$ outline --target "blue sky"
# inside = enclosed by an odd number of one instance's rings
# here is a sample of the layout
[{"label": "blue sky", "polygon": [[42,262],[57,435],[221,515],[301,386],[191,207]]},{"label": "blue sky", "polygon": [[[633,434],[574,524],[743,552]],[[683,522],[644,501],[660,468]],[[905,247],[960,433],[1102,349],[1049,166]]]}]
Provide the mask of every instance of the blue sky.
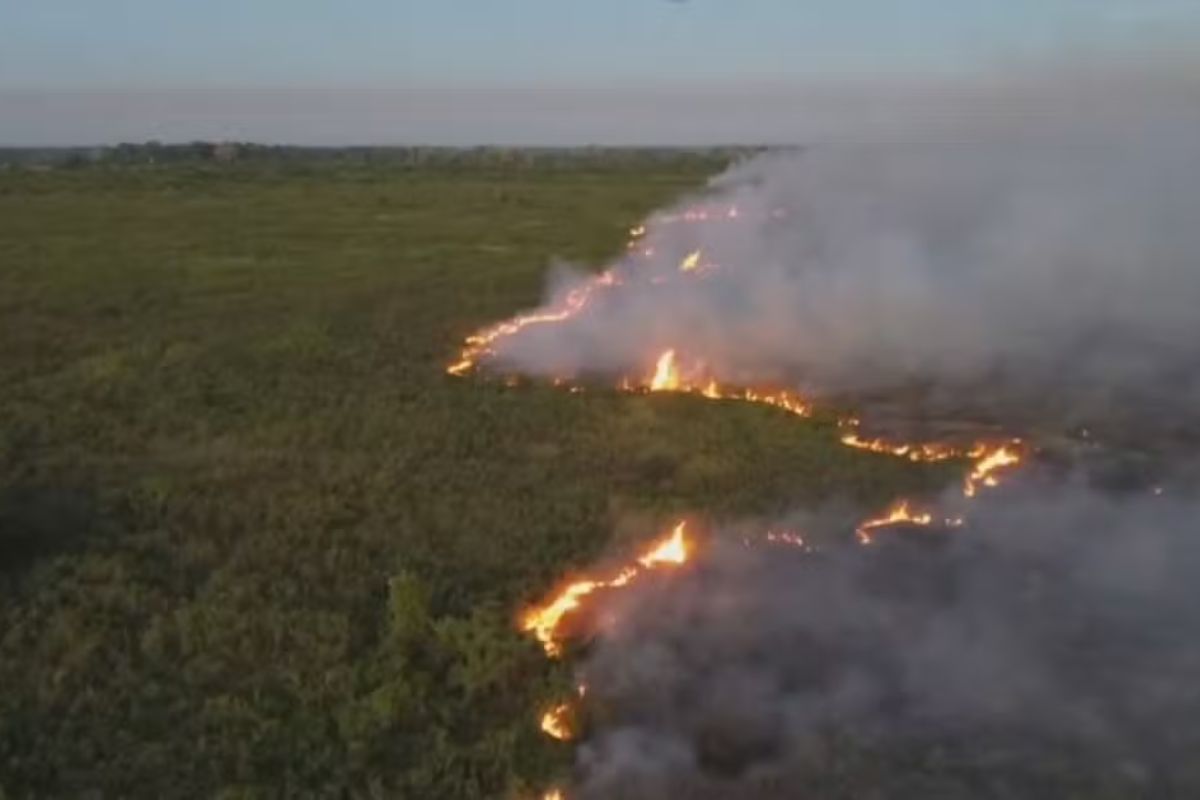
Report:
[{"label": "blue sky", "polygon": [[[736,85],[804,80],[828,76],[963,72],[1001,61],[1054,57],[1077,50],[1129,48],[1150,36],[1200,30],[1200,0],[687,0],[353,0],[0,0],[0,91],[23,96],[75,92],[311,91],[515,87],[604,87]],[[0,141],[45,127],[0,122]],[[0,117],[13,107],[0,97]]]},{"label": "blue sky", "polygon": [[407,82],[621,82],[788,77],[827,72],[958,68],[1005,56],[1050,52],[1057,48],[1118,43],[1157,26],[1170,29],[1200,21],[1200,2],[1183,0],[655,0],[193,0],[0,0],[0,85],[7,87],[78,86],[291,86]]}]

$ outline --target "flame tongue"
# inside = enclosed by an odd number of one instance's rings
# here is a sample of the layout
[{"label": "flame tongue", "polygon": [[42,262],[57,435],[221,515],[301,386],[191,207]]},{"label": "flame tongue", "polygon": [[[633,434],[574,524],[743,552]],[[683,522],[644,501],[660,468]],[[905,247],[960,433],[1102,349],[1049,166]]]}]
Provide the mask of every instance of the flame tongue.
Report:
[{"label": "flame tongue", "polygon": [[688,557],[688,547],[685,535],[686,522],[680,522],[674,528],[670,536],[666,540],[649,552],[638,558],[638,563],[648,570],[662,564],[668,564],[679,565],[685,563]]},{"label": "flame tongue", "polygon": [[978,459],[964,482],[963,491],[964,495],[969,498],[976,495],[980,486],[995,487],[998,482],[996,475],[998,471],[1021,463],[1021,457],[1014,447],[1019,443],[1015,441],[1010,445],[1006,445],[991,449],[981,446],[976,448],[971,454]]},{"label": "flame tongue", "polygon": [[651,391],[676,391],[680,389],[681,383],[675,359],[675,353],[674,349],[668,349],[660,355],[656,362],[654,373],[650,381],[649,387]]},{"label": "flame tongue", "polygon": [[599,590],[625,586],[644,572],[663,566],[676,566],[685,563],[689,558],[690,550],[686,535],[686,522],[679,522],[669,536],[636,559],[635,564],[626,566],[607,579],[583,579],[570,584],[544,603],[531,609],[522,616],[521,629],[533,633],[550,657],[559,657],[563,650],[563,643],[559,636],[559,628],[564,618],[571,612],[580,608],[585,598]]},{"label": "flame tongue", "polygon": [[620,284],[620,279],[611,269],[592,278],[581,286],[569,292],[558,306],[549,310],[516,316],[511,320],[493,326],[468,337],[458,360],[445,369],[447,373],[456,376],[462,376],[478,364],[479,360],[492,351],[492,345],[499,340],[512,336],[531,326],[565,322],[584,310],[597,291]]},{"label": "flame tongue", "polygon": [[560,741],[568,741],[573,738],[573,732],[569,719],[571,712],[571,705],[563,703],[547,711],[541,718],[541,729],[549,736]]},{"label": "flame tongue", "polygon": [[841,436],[841,443],[849,447],[906,458],[915,462],[933,462],[942,461],[966,455],[963,451],[957,450],[951,447],[934,443],[892,443],[879,438],[873,439],[862,438],[856,432]]},{"label": "flame tongue", "polygon": [[680,360],[676,350],[672,348],[664,351],[657,357],[654,368],[649,377],[639,382],[627,379],[620,382],[619,387],[629,391],[646,390],[653,392],[674,392],[698,394],[710,399],[734,400],[779,408],[799,416],[810,416],[812,412],[811,404],[796,394],[785,390],[774,391],[747,389],[736,390],[724,387],[713,378],[705,375],[704,364],[692,363],[685,372],[680,366]]},{"label": "flame tongue", "polygon": [[913,513],[908,501],[900,501],[880,517],[868,520],[860,524],[856,531],[858,537],[861,543],[870,544],[873,540],[872,531],[882,528],[903,524],[927,526],[933,523],[933,515],[927,512]]}]

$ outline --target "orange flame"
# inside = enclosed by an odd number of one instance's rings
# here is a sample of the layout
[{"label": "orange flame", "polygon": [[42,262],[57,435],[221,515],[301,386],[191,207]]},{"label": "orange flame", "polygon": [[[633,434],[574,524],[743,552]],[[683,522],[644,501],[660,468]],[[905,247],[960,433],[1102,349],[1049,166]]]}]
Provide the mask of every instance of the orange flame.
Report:
[{"label": "orange flame", "polygon": [[[936,462],[956,458],[970,458],[976,461],[964,481],[963,492],[966,497],[973,498],[981,486],[994,487],[998,485],[997,471],[1022,463],[1022,457],[1018,449],[1020,440],[1000,445],[980,443],[966,450],[938,443],[894,443],[881,439],[864,439],[855,432],[841,436],[840,441],[845,445],[853,448],[905,458],[915,462]],[[843,427],[855,427],[858,420],[849,419],[842,423]]]},{"label": "orange flame", "polygon": [[933,462],[942,461],[965,455],[964,453],[944,445],[933,443],[892,443],[882,439],[864,439],[856,433],[851,433],[841,437],[841,443],[849,447],[906,458],[915,462]]},{"label": "orange flame", "polygon": [[619,280],[615,273],[609,270],[594,277],[581,286],[569,292],[558,307],[551,310],[518,316],[468,337],[457,361],[446,368],[447,373],[456,376],[463,375],[476,365],[480,358],[491,351],[491,347],[497,340],[511,336],[530,326],[563,322],[575,316],[583,310],[598,290],[617,285]]},{"label": "orange flame", "polygon": [[883,516],[865,521],[857,528],[856,533],[860,542],[865,545],[871,544],[873,537],[872,531],[881,528],[902,524],[925,526],[932,524],[933,518],[931,514],[927,512],[913,514],[907,499],[899,502],[886,512]]},{"label": "orange flame", "polygon": [[647,570],[663,564],[679,565],[685,563],[689,554],[688,546],[685,536],[685,522],[680,522],[673,528],[671,536],[649,552],[637,559],[639,564]]},{"label": "orange flame", "polygon": [[676,350],[669,349],[658,355],[652,375],[640,384],[626,379],[619,384],[623,390],[634,391],[643,388],[653,392],[674,392],[698,394],[710,399],[734,400],[775,407],[799,416],[811,416],[812,408],[810,403],[794,393],[784,390],[775,391],[747,389],[736,390],[724,388],[713,378],[694,380],[689,376],[704,372],[702,364],[688,370],[686,375],[680,368]]},{"label": "orange flame", "polygon": [[651,378],[649,386],[651,391],[676,391],[680,389],[681,384],[675,360],[675,350],[669,349],[660,355],[656,362],[654,374]]},{"label": "orange flame", "polygon": [[685,563],[690,555],[685,522],[679,522],[669,536],[636,559],[636,565],[625,566],[609,579],[583,579],[571,583],[546,602],[527,611],[521,619],[521,630],[532,633],[550,657],[559,657],[563,651],[563,645],[558,636],[559,625],[569,613],[581,607],[583,599],[597,590],[615,588],[626,585],[644,571],[667,565],[679,565]]},{"label": "orange flame", "polygon": [[999,483],[995,473],[1002,469],[1020,464],[1022,460],[1020,453],[1014,448],[1020,443],[1014,440],[1013,444],[990,448],[985,445],[977,446],[970,455],[978,460],[964,481],[963,494],[970,499],[976,495],[980,486],[993,487]]},{"label": "orange flame", "polygon": [[570,722],[571,708],[570,704],[564,703],[554,707],[543,714],[540,725],[543,732],[552,738],[561,741],[570,741],[573,737],[573,730]]},{"label": "orange flame", "polygon": [[[558,305],[547,310],[517,316],[512,319],[482,330],[468,337],[456,361],[445,369],[449,375],[462,376],[476,366],[482,358],[492,352],[492,346],[496,341],[514,335],[528,326],[563,322],[575,316],[585,308],[597,290],[619,284],[620,277],[610,268],[568,293]],[[678,213],[653,217],[646,223],[636,225],[629,230],[629,249],[638,250],[644,257],[653,257],[654,249],[640,244],[649,231],[649,226],[663,226],[679,223],[701,223],[725,219],[734,220],[740,216],[736,205],[726,209],[697,207],[688,208]],[[685,257],[680,265],[680,272],[691,272],[700,266],[701,251],[697,250]]]},{"label": "orange flame", "polygon": [[[521,630],[532,633],[549,657],[562,656],[564,641],[559,629],[565,617],[582,607],[588,597],[597,591],[624,587],[646,571],[686,563],[691,555],[683,521],[664,540],[605,578],[585,577],[568,584],[541,605],[529,609],[520,619]],[[940,443],[890,442],[882,438],[868,439],[857,434],[858,419],[845,416],[837,423],[846,433],[839,439],[844,446],[920,462],[938,462],[956,458],[971,459],[973,465],[963,481],[962,492],[969,499],[983,487],[997,486],[999,472],[1021,463],[1023,457],[1019,441],[1001,445],[979,443],[967,449]],[[740,401],[776,407],[799,416],[811,416],[812,404],[790,391],[727,387],[718,382],[701,361],[691,361],[682,366],[677,351],[673,347],[659,354],[649,375],[636,380],[622,379],[620,389],[632,391],[695,393],[710,399]],[[456,362],[447,367],[448,374],[460,376],[474,368],[484,357],[494,354],[494,344],[531,326],[562,323],[581,313],[599,291],[621,284],[619,275],[610,268],[570,291],[556,304],[489,327],[467,338]],[[631,256],[653,257],[656,251],[644,241],[649,226],[716,222],[739,219],[738,207],[695,206],[673,214],[657,216],[629,230]],[[881,517],[864,521],[855,530],[861,544],[870,545],[875,531],[900,524],[931,526],[935,518],[928,512],[914,512],[908,500],[900,500]],[[542,731],[561,741],[573,739],[571,703],[562,703],[541,716]],[[812,550],[798,533],[768,531],[766,541]],[[701,269],[702,250],[695,250],[681,260],[678,271],[686,274]],[[564,800],[563,791],[557,788],[544,793],[543,800]],[[948,528],[964,525],[962,516],[942,520]],[[787,216],[787,209],[777,208],[769,212],[772,219]],[[561,379],[554,385],[565,385],[571,392],[583,389]],[[666,282],[665,275],[651,275],[651,283]]]}]

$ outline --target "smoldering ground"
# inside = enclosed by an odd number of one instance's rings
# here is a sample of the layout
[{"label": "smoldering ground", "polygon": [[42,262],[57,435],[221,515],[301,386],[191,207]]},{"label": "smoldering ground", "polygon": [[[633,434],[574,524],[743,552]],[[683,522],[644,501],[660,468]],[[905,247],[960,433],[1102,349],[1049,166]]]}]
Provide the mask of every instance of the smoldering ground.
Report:
[{"label": "smoldering ground", "polygon": [[1200,772],[1192,759],[1200,744],[1200,599],[1200,507],[1192,497],[1139,492],[1118,497],[1080,484],[1027,480],[977,502],[968,527],[960,530],[896,529],[881,533],[869,548],[850,543],[849,531],[822,514],[807,519],[809,542],[822,542],[816,553],[785,544],[747,547],[739,535],[718,535],[688,569],[607,596],[592,617],[598,633],[579,669],[588,687],[589,729],[578,754],[578,796],[587,798],[1004,797],[1185,797],[1200,793]]},{"label": "smoldering ground", "polygon": [[[717,178],[705,193],[650,219],[646,238],[613,268],[621,284],[594,294],[584,312],[561,324],[529,327],[497,343],[490,362],[497,368],[541,375],[644,374],[664,348],[674,348],[724,382],[747,385],[776,381],[823,394],[873,396],[917,391],[929,413],[957,413],[963,408],[1008,421],[1100,425],[1109,420],[1176,431],[1196,428],[1200,391],[1200,185],[1200,82],[1190,64],[1153,70],[1082,68],[921,91],[910,86],[900,100],[880,101],[876,115],[849,112],[841,133],[799,149],[761,155]],[[589,278],[560,267],[550,279],[550,306]],[[699,208],[711,218],[698,224],[672,224],[671,216],[687,208]],[[698,249],[702,268],[681,275],[680,260]]]}]

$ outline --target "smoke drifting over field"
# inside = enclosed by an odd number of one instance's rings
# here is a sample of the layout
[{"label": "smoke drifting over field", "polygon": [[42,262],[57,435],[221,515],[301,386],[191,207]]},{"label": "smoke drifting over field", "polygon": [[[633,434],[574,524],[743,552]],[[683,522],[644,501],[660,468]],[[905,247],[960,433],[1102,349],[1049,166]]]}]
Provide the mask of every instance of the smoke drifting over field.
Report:
[{"label": "smoke drifting over field", "polygon": [[[872,142],[837,142],[758,157],[717,178],[704,196],[686,205],[711,216],[705,225],[675,225],[671,210],[650,219],[647,234],[613,270],[618,285],[596,297],[569,324],[528,328],[498,344],[490,361],[500,368],[553,376],[641,372],[668,346],[699,359],[720,380],[744,384],[782,380],[818,392],[868,392],[920,385],[937,398],[994,406],[1039,404],[1076,420],[1136,408],[1155,420],[1190,410],[1200,399],[1200,181],[1195,85],[1169,75],[1125,76],[1107,73],[1103,79],[1118,95],[1102,102],[1098,85],[1056,73],[1035,89],[1032,82],[972,93],[956,115],[906,114],[888,107],[889,135]],[[551,284],[551,306],[588,279],[560,269]],[[701,253],[696,280],[667,280],[690,253]]]},{"label": "smoke drifting over field", "polygon": [[815,796],[957,797],[1004,785],[1024,798],[1046,788],[1125,789],[1164,797],[1200,780],[1187,766],[1200,740],[1200,695],[1193,678],[1200,659],[1200,613],[1194,581],[1200,566],[1196,502],[1149,494],[1118,499],[1075,485],[1053,489],[1029,484],[981,501],[968,531],[949,533],[890,531],[870,547],[826,547],[816,554],[787,546],[750,548],[736,540],[714,545],[689,571],[619,593],[595,613],[604,628],[581,672],[599,717],[579,756],[579,796],[587,798],[795,798],[801,788]]},{"label": "smoke drifting over field", "polygon": [[[1192,796],[1200,787],[1190,756],[1200,745],[1200,604],[1194,586],[1200,572],[1199,507],[1186,490],[1154,491],[1146,465],[1187,485],[1200,418],[1200,166],[1196,83],[1171,72],[1101,72],[1102,84],[1061,69],[1041,81],[1014,81],[959,98],[943,92],[944,116],[887,107],[887,135],[768,153],[731,168],[698,197],[655,215],[635,230],[626,256],[599,275],[557,270],[546,305],[471,335],[448,372],[459,376],[479,366],[570,380],[596,376],[629,391],[674,391],[812,414],[811,397],[841,411],[839,441],[850,447],[918,462],[957,458],[971,463],[964,481],[931,505],[856,510],[857,524],[822,514],[786,535],[676,542],[676,572],[659,579],[651,556],[612,573],[578,576],[529,612],[525,626],[558,658],[562,635],[592,638],[579,674],[585,724],[576,732],[566,703],[543,716],[543,730],[559,740],[582,736],[572,797],[599,798],[933,797]],[[888,403],[902,425],[942,427],[936,438],[868,436],[839,404],[847,395],[870,426]],[[1047,432],[1082,423],[1102,428],[1109,449],[1048,437]],[[1084,450],[1076,471],[1117,468],[1100,481],[1124,487],[1122,496],[1061,477]],[[1030,462],[1033,474],[996,496],[997,474]],[[1127,440],[1149,438],[1158,452],[1140,463]],[[958,441],[981,422],[996,423],[969,447]]]}]

